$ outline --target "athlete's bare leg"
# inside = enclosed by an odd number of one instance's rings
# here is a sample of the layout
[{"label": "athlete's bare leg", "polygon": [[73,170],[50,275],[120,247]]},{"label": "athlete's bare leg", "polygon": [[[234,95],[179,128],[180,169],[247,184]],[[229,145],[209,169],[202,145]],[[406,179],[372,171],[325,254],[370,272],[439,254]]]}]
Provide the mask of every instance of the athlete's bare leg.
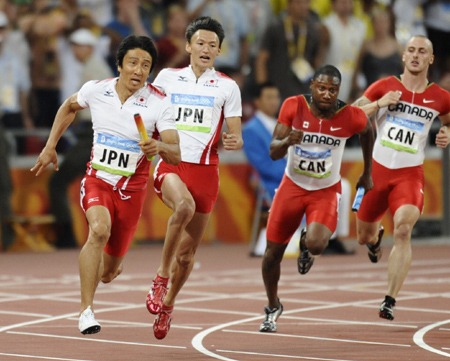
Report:
[{"label": "athlete's bare leg", "polygon": [[358,243],[361,245],[369,244],[373,245],[377,243],[378,241],[379,228],[381,221],[375,222],[367,222],[363,221],[356,217],[357,239]]},{"label": "athlete's bare leg", "polygon": [[321,223],[317,222],[311,222],[307,227],[306,242],[306,246],[312,255],[317,255],[321,254],[328,244],[328,242],[333,232],[326,226]]},{"label": "athlete's bare leg", "polygon": [[119,275],[123,272],[123,264],[122,262],[124,257],[118,257],[112,256],[103,251],[103,272],[100,280],[104,283],[108,283],[115,279]]},{"label": "athlete's bare leg", "polygon": [[109,212],[104,206],[96,206],[89,208],[86,212],[86,216],[89,226],[89,231],[88,238],[79,255],[79,267],[81,291],[81,313],[90,305],[93,309],[93,301],[95,292],[103,272],[103,250],[110,236],[111,226],[111,220]]},{"label": "athlete's bare leg", "polygon": [[170,277],[171,279],[171,285],[164,299],[163,304],[169,307],[174,305],[176,297],[192,271],[195,259],[195,254],[204,234],[210,217],[210,213],[200,213],[196,212],[191,220],[183,232],[181,240],[175,254],[175,259],[173,260]]},{"label": "athlete's bare leg", "polygon": [[395,212],[394,219],[394,244],[388,260],[388,288],[387,295],[396,298],[410,268],[412,258],[411,241],[411,236],[412,230],[420,215],[420,211],[416,206],[410,205],[403,205]]},{"label": "athlete's bare leg", "polygon": [[287,245],[288,244],[281,244],[273,242],[268,240],[265,252],[263,256],[262,267],[262,274],[266,292],[268,299],[268,306],[272,309],[279,307],[278,294],[278,284],[280,276],[281,268],[281,264]]},{"label": "athlete's bare leg", "polygon": [[157,272],[159,276],[166,278],[170,277],[172,262],[174,257],[182,236],[186,227],[194,215],[195,209],[195,203],[184,182],[175,173],[170,173],[165,176],[161,189],[163,196],[163,200],[166,205],[174,211],[168,221],[161,262]]}]

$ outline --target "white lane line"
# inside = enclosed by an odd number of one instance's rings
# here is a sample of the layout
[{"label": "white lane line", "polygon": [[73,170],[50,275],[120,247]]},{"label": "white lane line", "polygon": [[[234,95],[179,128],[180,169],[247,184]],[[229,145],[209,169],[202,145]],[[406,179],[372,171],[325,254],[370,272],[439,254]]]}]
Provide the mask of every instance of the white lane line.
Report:
[{"label": "white lane line", "polygon": [[372,345],[392,346],[401,347],[411,347],[411,345],[405,344],[399,344],[379,342],[367,341],[356,340],[344,339],[331,338],[323,337],[312,336],[294,335],[275,333],[264,333],[253,331],[231,330],[222,330],[222,332],[239,333],[249,334],[256,335],[269,335],[272,337],[280,337],[297,338],[317,340],[327,341],[331,341],[349,343],[365,344]]},{"label": "white lane line", "polygon": [[159,344],[151,344],[134,342],[130,342],[114,340],[98,339],[82,337],[65,336],[49,334],[35,333],[27,332],[9,331],[6,333],[11,334],[23,335],[34,336],[38,336],[42,337],[55,338],[87,341],[103,343],[108,343],[128,345],[139,346],[145,346],[167,348],[186,349],[186,346],[163,345]]},{"label": "white lane line", "polygon": [[340,359],[336,359],[312,357],[302,356],[293,356],[289,355],[273,354],[263,353],[249,352],[243,351],[221,350],[215,350],[218,352],[232,353],[250,355],[266,356],[283,358],[300,359],[307,360],[328,361],[354,361],[356,360]]},{"label": "white lane line", "polygon": [[448,353],[434,348],[425,343],[424,338],[425,334],[429,331],[439,327],[445,324],[446,324],[450,323],[450,319],[432,324],[429,325],[419,330],[415,333],[413,337],[413,341],[420,347],[426,350],[446,357],[450,357],[450,354]]},{"label": "white lane line", "polygon": [[[153,320],[152,322],[144,323],[139,322],[121,321],[109,320],[101,319],[97,319],[98,322],[102,324],[109,324],[114,325],[110,327],[122,327],[126,328],[127,327],[153,327]],[[191,326],[187,326],[181,325],[171,324],[171,328],[189,329],[196,330],[202,330],[203,328],[204,327]],[[69,320],[79,321],[78,320],[78,318],[73,317],[75,318],[69,318]]]},{"label": "white lane line", "polygon": [[76,359],[72,359],[55,357],[43,356],[28,355],[18,354],[0,353],[1,356],[5,356],[23,358],[39,359],[48,360],[67,361],[92,361],[94,360]]}]

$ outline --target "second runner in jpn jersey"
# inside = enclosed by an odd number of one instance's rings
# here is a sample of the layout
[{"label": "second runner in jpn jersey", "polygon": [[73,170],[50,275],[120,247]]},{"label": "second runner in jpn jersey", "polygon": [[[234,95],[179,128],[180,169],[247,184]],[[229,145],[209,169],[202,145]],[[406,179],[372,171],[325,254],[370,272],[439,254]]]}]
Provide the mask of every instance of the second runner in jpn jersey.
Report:
[{"label": "second runner in jpn jersey", "polygon": [[364,112],[359,108],[345,104],[344,102],[338,101],[338,109],[333,118],[329,120],[316,118],[311,112],[310,108],[311,96],[307,95],[301,95],[288,98],[283,104],[278,118],[279,122],[293,129],[303,130],[304,134],[301,144],[297,144],[288,148],[288,160],[286,168],[286,175],[295,183],[302,188],[309,190],[316,190],[329,187],[340,181],[340,168],[346,140],[355,134],[360,133],[365,127],[368,120]]},{"label": "second runner in jpn jersey", "polygon": [[217,151],[223,120],[230,117],[242,117],[242,108],[240,91],[235,81],[223,74],[212,69],[207,69],[197,80],[191,66],[180,69],[163,69],[158,75],[153,83],[157,87],[162,89],[172,102],[174,109],[177,128],[179,132],[182,161],[199,164],[218,164],[219,161]]},{"label": "second runner in jpn jersey", "polygon": [[364,95],[371,101],[376,101],[389,91],[401,91],[401,97],[398,104],[379,109],[375,117],[376,119],[377,136],[374,147],[373,159],[387,168],[394,169],[423,165],[428,134],[432,124],[437,116],[450,113],[450,93],[433,83],[429,84],[424,92],[420,93],[411,92],[405,88],[399,78],[392,76],[372,84],[366,91]]}]

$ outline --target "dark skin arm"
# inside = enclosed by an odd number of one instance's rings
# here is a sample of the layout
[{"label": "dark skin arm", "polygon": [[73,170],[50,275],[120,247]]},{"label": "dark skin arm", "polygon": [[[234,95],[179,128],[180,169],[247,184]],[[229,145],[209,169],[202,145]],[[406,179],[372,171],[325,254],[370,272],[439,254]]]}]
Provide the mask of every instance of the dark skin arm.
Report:
[{"label": "dark skin arm", "polygon": [[283,158],[287,153],[289,146],[296,144],[301,144],[303,136],[303,130],[293,130],[289,127],[278,122],[274,131],[272,140],[270,146],[270,155],[271,159],[276,160]]},{"label": "dark skin arm", "polygon": [[372,154],[374,143],[374,137],[373,128],[371,124],[370,120],[368,120],[365,128],[359,133],[359,137],[363,155],[364,163],[364,170],[362,175],[360,176],[356,185],[357,188],[362,187],[364,188],[366,193],[373,188],[373,183],[371,175],[372,169]]}]

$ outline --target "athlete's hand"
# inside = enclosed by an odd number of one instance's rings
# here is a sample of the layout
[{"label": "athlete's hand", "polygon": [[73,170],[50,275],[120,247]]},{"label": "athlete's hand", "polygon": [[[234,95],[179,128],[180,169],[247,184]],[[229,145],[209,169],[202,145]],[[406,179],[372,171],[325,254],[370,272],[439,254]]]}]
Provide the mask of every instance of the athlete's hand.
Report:
[{"label": "athlete's hand", "polygon": [[222,141],[223,145],[226,150],[237,150],[241,148],[242,148],[243,142],[242,138],[235,134],[229,134],[223,131],[222,136]]},{"label": "athlete's hand", "polygon": [[448,126],[442,126],[436,136],[436,138],[435,142],[437,147],[442,148],[446,148],[450,141],[449,137],[450,139],[449,131],[447,127]]},{"label": "athlete's hand", "polygon": [[290,146],[296,144],[301,144],[303,137],[303,130],[297,130],[295,129],[290,132],[288,137],[286,139],[288,145]]},{"label": "athlete's hand", "polygon": [[59,170],[56,150],[54,148],[50,148],[44,147],[37,159],[36,163],[33,168],[30,169],[31,172],[35,172],[36,176],[40,175],[49,164],[52,163],[55,171]]},{"label": "athlete's hand", "polygon": [[141,141],[141,142],[138,143],[143,153],[149,158],[159,154],[159,146],[160,142],[159,141],[152,138]]},{"label": "athlete's hand", "polygon": [[356,185],[356,188],[363,187],[365,190],[365,194],[373,188],[373,181],[370,173],[363,173],[360,177]]},{"label": "athlete's hand", "polygon": [[401,91],[390,91],[387,93],[381,98],[377,100],[377,106],[380,108],[387,107],[387,106],[396,104],[400,101],[402,93]]}]

